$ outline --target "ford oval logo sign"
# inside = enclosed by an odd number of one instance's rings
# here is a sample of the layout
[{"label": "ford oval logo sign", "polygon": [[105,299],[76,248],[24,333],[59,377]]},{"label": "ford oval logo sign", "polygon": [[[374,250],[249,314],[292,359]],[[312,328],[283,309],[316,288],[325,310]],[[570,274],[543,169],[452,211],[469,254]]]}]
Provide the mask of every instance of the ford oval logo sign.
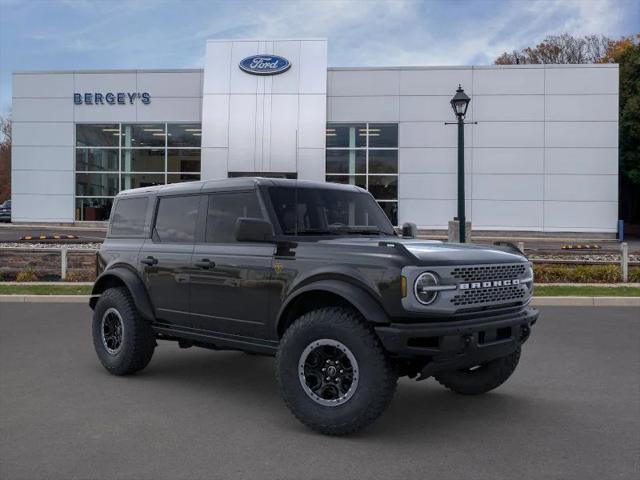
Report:
[{"label": "ford oval logo sign", "polygon": [[291,65],[287,59],[283,57],[275,55],[253,55],[242,60],[239,64],[240,69],[250,74],[259,75],[273,75],[282,73],[289,69]]}]

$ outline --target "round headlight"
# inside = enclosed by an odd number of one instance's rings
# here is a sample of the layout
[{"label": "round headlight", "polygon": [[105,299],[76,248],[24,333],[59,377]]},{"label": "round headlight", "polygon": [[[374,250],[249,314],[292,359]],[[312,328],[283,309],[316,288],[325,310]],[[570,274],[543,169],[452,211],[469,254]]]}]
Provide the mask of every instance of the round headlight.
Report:
[{"label": "round headlight", "polygon": [[438,278],[433,274],[429,272],[424,272],[416,280],[414,286],[414,292],[417,299],[422,305],[428,305],[434,302],[439,292],[435,288],[438,284]]}]

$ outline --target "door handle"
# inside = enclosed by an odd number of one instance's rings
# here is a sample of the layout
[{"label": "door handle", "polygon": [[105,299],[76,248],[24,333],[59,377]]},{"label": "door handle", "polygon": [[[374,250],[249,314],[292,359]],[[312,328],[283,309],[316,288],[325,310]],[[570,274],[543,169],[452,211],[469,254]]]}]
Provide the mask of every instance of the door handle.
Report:
[{"label": "door handle", "polygon": [[199,261],[194,262],[194,265],[200,268],[207,269],[214,268],[215,266],[215,262],[213,262],[209,259],[206,258]]},{"label": "door handle", "polygon": [[155,265],[159,262],[158,261],[155,257],[151,256],[148,256],[148,257],[141,259],[141,263],[151,266]]}]

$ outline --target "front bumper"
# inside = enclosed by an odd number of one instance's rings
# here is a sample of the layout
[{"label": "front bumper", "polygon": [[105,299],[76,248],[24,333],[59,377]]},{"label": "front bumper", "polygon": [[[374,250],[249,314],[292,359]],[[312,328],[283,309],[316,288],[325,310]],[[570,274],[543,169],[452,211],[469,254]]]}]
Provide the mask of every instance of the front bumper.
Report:
[{"label": "front bumper", "polygon": [[539,313],[535,308],[527,307],[519,312],[470,320],[427,323],[393,324],[374,328],[384,348],[391,354],[401,358],[422,358],[426,365],[421,373],[421,377],[427,377],[439,371],[470,367],[490,360],[508,355],[516,350],[528,339],[532,326],[537,320]]}]

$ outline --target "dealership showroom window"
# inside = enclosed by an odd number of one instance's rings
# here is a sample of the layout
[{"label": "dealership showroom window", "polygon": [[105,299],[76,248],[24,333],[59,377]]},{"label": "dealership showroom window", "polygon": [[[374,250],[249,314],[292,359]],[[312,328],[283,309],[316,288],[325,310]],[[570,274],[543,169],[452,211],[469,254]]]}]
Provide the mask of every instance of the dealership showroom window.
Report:
[{"label": "dealership showroom window", "polygon": [[[99,221],[108,219],[114,197],[120,190],[200,179],[200,150],[201,124],[154,123],[150,124],[76,124],[76,221]],[[328,123],[326,133],[326,180],[330,182],[356,185],[371,192],[392,222],[397,225],[398,197],[398,124],[356,123],[350,124]]]},{"label": "dealership showroom window", "polygon": [[189,124],[153,123],[151,124],[76,124],[76,195],[75,218],[80,221],[99,221],[108,219],[114,196],[121,190],[164,184],[196,180],[200,180],[201,138],[201,124]]}]

